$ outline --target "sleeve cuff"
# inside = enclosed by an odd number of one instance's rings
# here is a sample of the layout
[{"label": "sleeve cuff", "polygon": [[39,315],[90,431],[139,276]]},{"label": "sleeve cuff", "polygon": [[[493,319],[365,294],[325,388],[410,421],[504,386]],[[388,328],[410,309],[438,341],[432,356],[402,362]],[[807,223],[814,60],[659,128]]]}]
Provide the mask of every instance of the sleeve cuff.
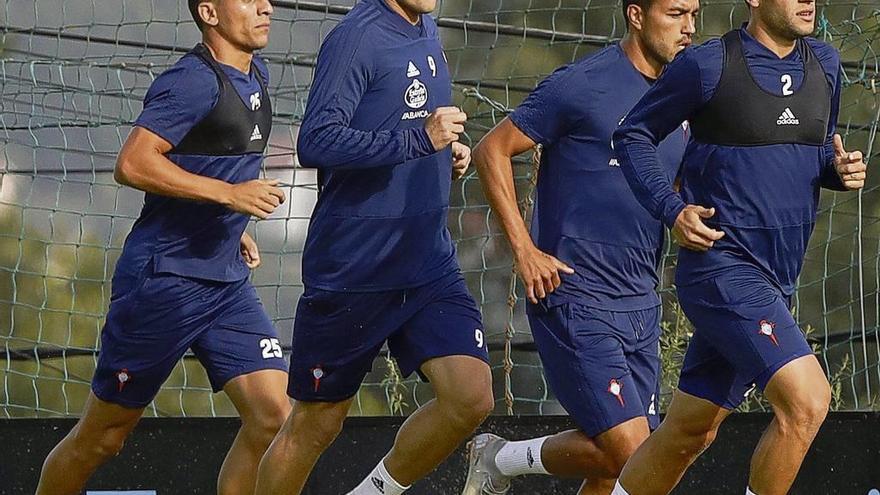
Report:
[{"label": "sleeve cuff", "polygon": [[425,128],[419,127],[410,130],[410,135],[411,143],[408,147],[412,156],[407,156],[407,160],[428,156],[436,152]]},{"label": "sleeve cuff", "polygon": [[684,210],[687,205],[680,197],[678,194],[675,194],[666,201],[666,204],[662,211],[662,217],[661,219],[668,228],[672,229],[679,214]]}]

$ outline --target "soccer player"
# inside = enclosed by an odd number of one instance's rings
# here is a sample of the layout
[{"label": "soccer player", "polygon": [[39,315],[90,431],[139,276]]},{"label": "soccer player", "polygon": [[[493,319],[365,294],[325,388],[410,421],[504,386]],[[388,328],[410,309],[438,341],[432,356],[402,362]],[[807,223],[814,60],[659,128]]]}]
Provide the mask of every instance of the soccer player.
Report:
[{"label": "soccer player", "polygon": [[114,273],[111,303],[101,338],[101,350],[90,394],[79,422],[46,458],[37,491],[38,495],[79,494],[93,471],[116,453],[185,351],[191,348],[207,370],[213,390],[227,392],[243,422],[222,467],[218,482],[220,495],[253,494],[258,463],[291,408],[285,393],[287,374],[276,331],[247,276],[261,262],[256,243],[244,231],[251,216],[266,218],[286,197],[275,181],[258,179],[272,121],[267,67],[253,52],[267,46],[272,6],[268,0],[190,0],[188,4],[204,40],[154,81],[145,97],[144,108],[117,159],[115,180],[146,192],[144,207],[126,241]]},{"label": "soccer player", "polygon": [[451,80],[435,23],[429,15],[436,0],[362,0],[331,30],[321,48],[297,146],[300,164],[318,169],[320,194],[312,216],[303,256],[304,293],[299,302],[293,332],[289,395],[295,399],[292,413],[261,462],[257,494],[299,494],[316,460],[337,435],[362,381],[386,341],[404,376],[416,371],[431,382],[436,398],[415,411],[400,429],[392,449],[351,493],[397,495],[435,468],[480,424],[493,408],[490,370],[479,310],[464,284],[446,224],[453,166],[460,173],[470,160],[470,149],[457,141],[467,115],[451,105]]},{"label": "soccer player", "polygon": [[[690,44],[699,5],[698,0],[626,0],[623,7],[628,30],[622,41],[556,71],[541,83],[511,115],[489,132],[475,149],[474,159],[486,194],[510,241],[516,270],[525,285],[528,318],[550,387],[579,428],[550,436],[514,442],[489,434],[478,435],[469,446],[470,469],[463,495],[507,493],[512,477],[527,474],[548,474],[586,479],[579,493],[609,495],[626,460],[658,423],[660,300],[655,291],[664,233],[663,225],[644,210],[630,192],[611,144],[611,135],[628,110],[644,95],[674,56]],[[542,150],[531,235],[518,211],[511,158],[539,144]],[[682,119],[660,146],[662,175],[671,181],[676,178],[688,138]]]},{"label": "soccer player", "polygon": [[[847,152],[834,131],[838,113],[841,82],[838,53],[830,46],[807,36],[813,32],[817,7],[812,0],[747,0],[751,15],[747,25],[681,54],[629,115],[613,136],[625,176],[643,206],[672,229],[681,247],[675,280],[681,306],[695,327],[672,404],[663,423],[628,461],[614,494],[649,495],[669,493],[695,458],[711,443],[721,422],[753,386],[762,389],[776,413],[752,457],[747,494],[780,495],[787,493],[807,451],[827,413],[830,397],[829,383],[789,310],[790,302],[816,217],[820,186],[844,191],[862,188],[866,171],[861,152]],[[682,195],[676,194],[658,158],[657,144],[684,119],[689,120],[693,136],[682,165]]]}]

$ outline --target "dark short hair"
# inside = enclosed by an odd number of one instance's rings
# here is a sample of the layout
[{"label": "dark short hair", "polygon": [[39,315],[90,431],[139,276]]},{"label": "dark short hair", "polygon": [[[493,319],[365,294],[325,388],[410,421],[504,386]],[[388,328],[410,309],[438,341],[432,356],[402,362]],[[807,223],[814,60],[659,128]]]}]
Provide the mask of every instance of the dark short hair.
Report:
[{"label": "dark short hair", "polygon": [[627,12],[629,5],[637,5],[643,9],[641,10],[647,10],[652,4],[653,0],[622,0],[622,10],[625,22],[628,30],[629,22]]},{"label": "dark short hair", "polygon": [[188,0],[188,6],[191,14],[196,24],[200,31],[203,31],[204,27],[204,24],[198,12],[198,5],[204,0]]}]

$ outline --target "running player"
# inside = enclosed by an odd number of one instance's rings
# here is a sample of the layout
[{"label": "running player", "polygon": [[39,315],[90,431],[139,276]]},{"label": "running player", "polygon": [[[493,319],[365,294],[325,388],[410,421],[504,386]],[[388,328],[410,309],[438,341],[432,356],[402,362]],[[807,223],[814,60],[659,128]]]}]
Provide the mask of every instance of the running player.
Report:
[{"label": "running player", "polygon": [[[611,144],[611,135],[624,115],[646,92],[673,57],[691,43],[699,2],[695,0],[628,0],[623,3],[628,30],[622,41],[556,71],[539,85],[519,107],[488,134],[475,149],[475,160],[486,194],[506,233],[514,253],[515,267],[526,287],[528,319],[550,387],[579,429],[511,443],[491,434],[480,435],[469,445],[470,469],[463,495],[507,493],[512,477],[525,474],[548,474],[586,479],[579,493],[609,495],[625,462],[658,422],[660,305],[657,268],[663,242],[663,225],[642,208],[630,192]],[[538,145],[543,146],[531,238],[517,206],[510,158]],[[676,178],[688,138],[682,120],[660,146],[662,175],[671,181]]]},{"label": "running player", "polygon": [[253,52],[267,45],[272,7],[268,0],[189,0],[189,5],[204,40],[154,81],[145,97],[144,108],[119,155],[115,175],[118,182],[146,192],[144,207],[125,243],[113,276],[111,304],[103,331],[101,350],[91,392],[79,422],[46,458],[37,494],[79,494],[93,471],[116,453],[185,351],[191,348],[207,370],[214,391],[225,390],[242,417],[242,425],[222,467],[218,482],[219,494],[253,494],[258,462],[291,408],[285,393],[287,378],[276,331],[248,280],[249,271],[261,263],[257,245],[244,231],[251,215],[264,219],[286,198],[274,181],[257,179],[272,124],[267,67]]},{"label": "running player", "polygon": [[337,435],[359,386],[386,341],[404,376],[416,371],[431,382],[436,397],[410,416],[397,435],[393,448],[351,493],[397,495],[434,469],[480,424],[493,408],[490,371],[479,310],[464,284],[446,224],[453,162],[460,169],[470,161],[470,149],[456,142],[467,116],[451,104],[450,76],[435,23],[428,14],[435,8],[435,0],[361,0],[329,34],[322,45],[297,146],[301,165],[318,169],[320,195],[311,219],[303,257],[305,291],[298,305],[293,334],[289,394],[295,399],[293,411],[261,463],[257,492],[263,494],[300,493],[316,460]]},{"label": "running player", "polygon": [[[812,0],[747,0],[751,12],[748,24],[680,55],[617,130],[614,141],[625,176],[643,206],[672,229],[681,247],[675,281],[681,306],[696,328],[687,351],[677,391],[664,422],[628,462],[613,493],[637,495],[669,494],[693,460],[711,443],[721,422],[753,386],[763,390],[776,413],[752,457],[747,494],[780,495],[787,493],[828,409],[831,387],[790,311],[790,301],[816,219],[820,185],[842,191],[862,188],[866,169],[860,152],[847,153],[834,131],[838,113],[841,82],[839,55],[831,46],[808,37],[815,25],[816,7]],[[682,197],[674,191],[656,152],[656,145],[684,119],[690,120],[693,137],[683,162]]]}]

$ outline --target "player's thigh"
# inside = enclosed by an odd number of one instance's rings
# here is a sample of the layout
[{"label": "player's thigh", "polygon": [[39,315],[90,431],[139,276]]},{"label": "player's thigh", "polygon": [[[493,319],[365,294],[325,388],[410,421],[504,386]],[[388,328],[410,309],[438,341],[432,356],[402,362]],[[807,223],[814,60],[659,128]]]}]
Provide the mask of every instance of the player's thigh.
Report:
[{"label": "player's thigh", "polygon": [[672,428],[681,435],[696,438],[703,438],[707,436],[713,436],[721,424],[729,415],[732,411],[703,398],[692,395],[679,389],[673,392],[673,397],[661,428]]},{"label": "player's thigh", "polygon": [[408,291],[407,304],[417,308],[401,327],[388,338],[389,349],[399,364],[402,375],[407,376],[415,371],[420,371],[423,378],[428,378],[423,369],[425,362],[451,356],[460,356],[473,358],[464,362],[484,371],[488,370],[488,354],[486,338],[483,331],[481,315],[476,303],[468,291],[461,274],[454,273],[430,284]]},{"label": "player's thigh", "polygon": [[831,398],[831,390],[827,378],[815,356],[811,355],[793,360],[784,365],[770,378],[764,391],[765,395],[775,410],[789,416],[810,417],[825,417]]},{"label": "player's thigh", "polygon": [[491,371],[487,363],[482,359],[465,355],[451,355],[431,359],[421,364],[420,371],[430,382],[438,400],[448,403],[456,403],[464,407],[474,407],[482,409],[491,409],[494,404],[492,392],[492,380]]},{"label": "player's thigh", "polygon": [[548,382],[557,399],[584,433],[593,438],[618,425],[646,414],[646,407],[629,367],[620,333],[631,333],[632,329],[617,315],[585,306],[566,304],[550,308],[532,307],[529,312],[530,324]]},{"label": "player's thigh", "polygon": [[144,407],[153,399],[179,360],[190,346],[209,326],[212,316],[205,299],[215,291],[211,285],[183,277],[165,274],[153,274],[148,276],[127,294],[112,301],[101,336],[101,350],[92,384],[95,395],[105,401],[132,408]]},{"label": "player's thigh", "polygon": [[239,414],[245,422],[249,421],[258,424],[275,424],[280,425],[287,417],[291,409],[290,400],[286,393],[288,381],[288,375],[286,371],[274,369],[263,369],[232,378],[224,385],[223,390],[229,397]]},{"label": "player's thigh", "polygon": [[[277,375],[263,375],[240,382],[246,385],[263,383],[262,376],[278,376],[276,381],[266,380],[268,386],[282,380],[288,366],[283,357],[281,343],[276,329],[266,313],[254,288],[249,281],[244,280],[223,286],[211,301],[215,316],[210,325],[192,344],[191,348],[205,368],[214,392],[223,391],[231,380],[263,370],[277,371]],[[285,399],[285,388],[266,386],[262,391],[275,393],[275,403]]]},{"label": "player's thigh", "polygon": [[305,401],[293,400],[292,409],[278,436],[289,442],[304,442],[316,444],[323,448],[338,435],[346,418],[354,398],[350,398],[332,402],[318,401]]},{"label": "player's thigh", "polygon": [[343,293],[307,287],[298,304],[294,324],[290,362],[288,394],[298,401],[313,402],[340,402],[355,395],[387,338],[402,325],[412,311],[407,306],[403,291],[393,291],[366,293]]}]

